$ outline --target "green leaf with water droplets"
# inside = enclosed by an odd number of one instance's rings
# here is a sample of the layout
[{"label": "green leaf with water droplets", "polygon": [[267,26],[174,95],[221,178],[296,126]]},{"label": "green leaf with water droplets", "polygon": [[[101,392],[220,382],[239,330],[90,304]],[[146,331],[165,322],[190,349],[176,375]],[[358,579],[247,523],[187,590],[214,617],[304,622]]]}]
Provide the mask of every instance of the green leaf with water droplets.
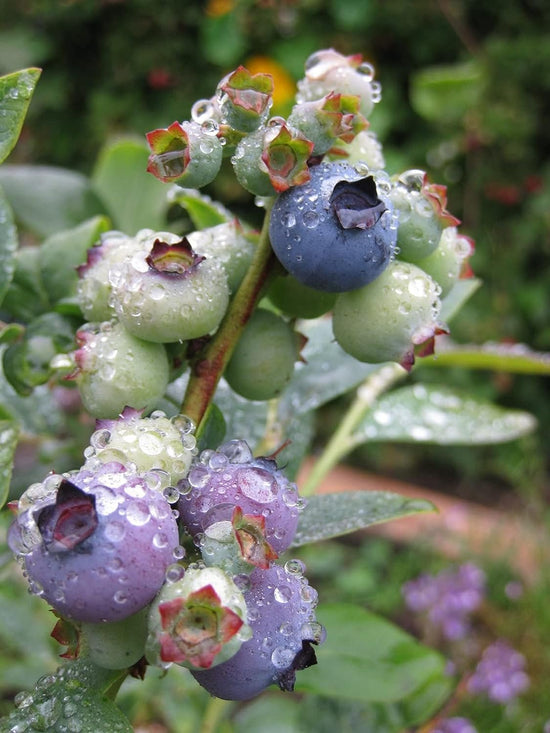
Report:
[{"label": "green leaf with water droplets", "polygon": [[2,302],[13,278],[15,270],[15,255],[18,245],[18,239],[12,210],[7,200],[1,187],[0,188],[0,303]]},{"label": "green leaf with water droplets", "polygon": [[[424,646],[401,629],[361,607],[350,604],[320,604],[316,614],[318,620],[327,630],[327,640],[315,649],[318,663],[297,675],[296,692],[310,692],[343,700],[351,700],[374,703],[397,703],[412,699],[418,694],[423,694],[423,706],[422,715],[426,718],[440,706],[450,692],[452,681],[445,672],[445,659],[438,653]],[[426,688],[429,684],[432,694],[426,695]]]},{"label": "green leaf with water droplets", "polygon": [[380,368],[380,364],[365,364],[346,354],[334,340],[330,317],[301,322],[299,329],[308,340],[301,352],[304,361],[296,364],[292,380],[281,396],[281,414],[287,412],[306,412],[313,410],[357,386],[368,376]]},{"label": "green leaf with water droplets", "polygon": [[3,507],[8,495],[13,465],[13,460],[15,451],[17,444],[19,431],[17,423],[12,420],[0,419],[0,508]]},{"label": "green leaf with water droplets", "polygon": [[31,98],[42,70],[38,68],[28,68],[0,77],[0,164],[6,159],[18,140]]},{"label": "green leaf with water droplets", "polygon": [[323,494],[310,497],[300,515],[298,526],[292,546],[298,546],[339,536],[377,524],[417,513],[435,511],[434,505],[426,500],[408,498],[393,492],[369,490]]},{"label": "green leaf with water droplets", "polygon": [[125,715],[107,696],[111,687],[116,687],[121,677],[125,677],[125,672],[105,670],[90,664],[83,660],[77,660],[59,668],[55,674],[44,675],[35,685],[33,689],[16,696],[16,709],[8,716],[0,720],[0,732],[21,730],[30,733],[37,731],[47,731],[51,733],[73,730],[83,733],[96,733],[100,731],[109,731],[109,733],[132,733],[133,729]]},{"label": "green leaf with water droplets", "polygon": [[475,445],[501,443],[517,439],[533,431],[537,424],[535,416],[523,411],[506,409],[484,400],[477,399],[468,394],[443,386],[418,384],[401,388],[386,394],[378,400],[357,427],[351,437],[349,448],[353,448],[365,442],[380,441],[420,443],[439,445]]}]

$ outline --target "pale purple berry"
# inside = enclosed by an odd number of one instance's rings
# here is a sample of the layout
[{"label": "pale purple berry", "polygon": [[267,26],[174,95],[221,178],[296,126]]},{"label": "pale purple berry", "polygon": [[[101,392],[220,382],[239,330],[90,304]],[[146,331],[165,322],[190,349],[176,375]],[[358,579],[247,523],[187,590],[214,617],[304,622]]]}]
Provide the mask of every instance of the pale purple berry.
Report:
[{"label": "pale purple berry", "polygon": [[209,450],[202,452],[199,458],[179,487],[183,495],[179,503],[180,517],[187,531],[198,541],[208,527],[219,522],[232,520],[236,506],[240,509],[243,515],[264,518],[265,540],[277,554],[284,552],[291,544],[297,527],[299,511],[302,504],[295,484],[287,479],[277,467],[275,460],[268,458],[254,458],[246,441],[228,441],[215,451]]},{"label": "pale purple berry", "polygon": [[32,592],[44,598],[59,614],[74,620],[92,622],[116,621],[130,616],[148,604],[163,584],[166,570],[174,561],[174,549],[179,545],[177,523],[170,506],[163,495],[149,487],[147,480],[118,463],[108,463],[99,466],[95,471],[84,469],[69,475],[49,475],[43,483],[31,486],[20,499],[18,516],[9,531],[9,546],[23,564]]}]

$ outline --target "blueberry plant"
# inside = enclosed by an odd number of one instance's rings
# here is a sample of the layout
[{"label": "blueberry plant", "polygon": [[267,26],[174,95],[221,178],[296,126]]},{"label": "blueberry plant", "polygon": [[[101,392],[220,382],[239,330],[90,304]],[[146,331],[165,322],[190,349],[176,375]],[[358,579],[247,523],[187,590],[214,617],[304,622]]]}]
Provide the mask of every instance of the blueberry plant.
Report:
[{"label": "blueberry plant", "polygon": [[[474,244],[446,208],[446,186],[431,182],[423,170],[386,171],[382,147],[367,120],[382,94],[370,63],[328,48],[309,57],[288,118],[271,116],[273,79],[240,67],[223,77],[210,98],[195,101],[188,120],[149,132],[145,141],[123,140],[104,148],[91,179],[60,168],[4,165],[0,171],[1,342],[3,372],[0,445],[2,497],[13,513],[6,540],[31,594],[43,599],[56,615],[52,635],[64,648],[64,664],[15,697],[14,709],[1,721],[1,731],[130,731],[132,726],[114,701],[124,679],[182,666],[215,699],[250,702],[265,690],[294,691],[348,707],[374,730],[397,730],[426,721],[438,711],[453,687],[441,656],[361,606],[320,600],[293,549],[434,507],[383,491],[318,493],[319,484],[339,460],[366,441],[478,444],[512,440],[534,429],[533,416],[476,400],[449,386],[417,381],[398,387],[422,363],[548,373],[548,360],[526,348],[458,346],[448,339],[450,320],[479,285],[469,265]],[[26,69],[0,79],[0,158],[4,160],[15,144],[40,70]],[[349,409],[307,477],[297,475],[313,441],[315,410],[347,392],[354,395]],[[259,230],[202,191],[223,172],[253,197],[265,220]],[[21,477],[11,466],[29,437],[56,434],[58,450]],[[81,444],[67,427],[75,411],[88,433]],[[296,731],[303,709],[290,703]],[[227,727],[233,721],[231,707],[225,709]]]}]

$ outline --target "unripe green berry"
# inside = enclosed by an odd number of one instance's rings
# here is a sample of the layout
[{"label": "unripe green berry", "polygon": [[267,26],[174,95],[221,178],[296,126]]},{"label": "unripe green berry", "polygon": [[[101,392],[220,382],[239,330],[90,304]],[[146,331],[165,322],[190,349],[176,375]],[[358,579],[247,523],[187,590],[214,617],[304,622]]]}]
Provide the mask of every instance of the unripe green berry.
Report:
[{"label": "unripe green berry", "polygon": [[80,348],[74,352],[77,369],[74,378],[78,386],[84,407],[92,415],[102,418],[115,418],[127,406],[147,412],[153,409],[164,393],[168,383],[169,365],[164,345],[147,342],[132,335],[119,323],[112,321],[99,324],[89,324],[76,333]]},{"label": "unripe green berry", "polygon": [[377,279],[362,288],[338,295],[333,312],[333,333],[340,346],[359,361],[373,363],[392,361],[400,363],[405,369],[410,369],[417,355],[426,355],[433,352],[433,341],[436,334],[446,330],[439,320],[441,305],[439,298],[440,288],[429,276],[413,264],[394,261]]},{"label": "unripe green berry", "polygon": [[274,313],[264,309],[257,309],[247,324],[235,348],[224,375],[231,388],[240,395],[250,400],[269,400],[280,394],[292,377],[295,362],[299,355],[299,336],[284,319]]}]

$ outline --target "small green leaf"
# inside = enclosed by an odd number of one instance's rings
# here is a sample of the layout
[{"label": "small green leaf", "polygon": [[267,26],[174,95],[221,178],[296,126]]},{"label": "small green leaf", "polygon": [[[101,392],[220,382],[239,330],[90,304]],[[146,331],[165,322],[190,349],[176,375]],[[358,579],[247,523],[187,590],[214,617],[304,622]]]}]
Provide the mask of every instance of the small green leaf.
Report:
[{"label": "small green leaf", "polygon": [[483,92],[484,82],[484,70],[477,62],[431,67],[416,72],[411,79],[411,103],[416,112],[427,120],[435,122],[461,122],[468,111],[477,105]]},{"label": "small green leaf", "polygon": [[315,649],[318,663],[297,675],[297,692],[306,691],[343,700],[352,700],[377,703],[395,703],[406,699],[422,691],[427,683],[437,683],[438,694],[427,700],[424,712],[426,717],[442,703],[450,691],[451,683],[445,672],[445,660],[440,654],[422,645],[415,639],[391,623],[360,607],[350,604],[321,604],[317,611],[317,617],[327,630],[327,640]]},{"label": "small green leaf", "polygon": [[300,323],[300,332],[309,339],[301,353],[305,362],[297,362],[291,383],[281,396],[281,415],[287,412],[306,412],[313,410],[355,387],[359,384],[370,374],[378,369],[380,365],[361,363],[351,356],[345,353],[335,341],[332,332],[331,319],[321,318]]},{"label": "small green leaf", "polygon": [[144,227],[157,230],[163,229],[168,205],[167,186],[146,171],[149,150],[145,140],[124,139],[108,145],[101,151],[92,176],[92,185],[95,192],[103,202],[115,228],[131,236]]},{"label": "small green leaf", "polygon": [[188,189],[175,186],[172,190],[170,199],[172,204],[177,204],[186,210],[195,229],[204,229],[230,221],[234,218],[233,214],[219,203],[212,200],[209,196],[194,189]]},{"label": "small green leaf", "polygon": [[211,403],[208,408],[200,427],[200,432],[196,433],[198,450],[201,451],[207,448],[212,448],[214,449],[222,443],[226,432],[226,423],[223,413],[215,403]]},{"label": "small green leaf", "polygon": [[43,238],[60,231],[69,229],[98,214],[105,214],[105,208],[92,189],[90,182],[85,176],[77,172],[57,167],[22,165],[5,165],[0,168],[0,183],[3,187],[6,197],[13,209],[16,221],[38,237]]},{"label": "small green leaf", "polygon": [[12,280],[4,298],[2,309],[11,315],[14,319],[27,322],[49,308],[48,293],[41,280],[40,265],[40,252],[38,246],[25,246],[17,250],[15,254],[15,270]]},{"label": "small green leaf", "polygon": [[21,324],[15,323],[10,323],[8,324],[3,324],[0,330],[0,344],[8,344],[13,343],[17,341],[23,336],[25,329]]},{"label": "small green leaf", "polygon": [[531,432],[536,428],[536,419],[527,412],[505,409],[489,402],[476,399],[467,394],[439,385],[425,385],[417,384],[395,390],[380,398],[355,430],[351,442],[351,447],[370,441],[408,442],[441,445],[476,445],[498,443],[514,440]]},{"label": "small green leaf", "polygon": [[41,69],[35,68],[28,68],[0,77],[0,164],[4,161],[14,147],[18,139],[34,89],[41,73]]},{"label": "small green leaf", "polygon": [[51,306],[60,300],[75,294],[78,279],[77,266],[86,262],[87,250],[97,242],[101,234],[111,228],[109,219],[105,216],[96,216],[71,229],[51,235],[41,244],[39,257],[42,281],[47,284],[47,290]]},{"label": "small green leaf", "polygon": [[427,500],[411,499],[392,492],[368,490],[317,495],[309,497],[305,506],[300,515],[299,522],[292,546],[298,546],[339,536],[377,524],[417,513],[435,511],[433,504]]},{"label": "small green leaf", "polygon": [[39,316],[30,323],[24,333],[23,338],[7,347],[3,352],[2,363],[6,379],[20,395],[25,396],[29,395],[35,387],[48,381],[52,374],[51,361],[54,356],[61,352],[65,353],[74,346],[74,334],[77,326],[73,320],[55,312],[48,312]]},{"label": "small green leaf", "polygon": [[6,198],[2,189],[0,187],[0,303],[1,303],[12,280],[15,270],[15,254],[18,244],[18,239],[12,210]]},{"label": "small green leaf", "polygon": [[243,33],[240,22],[240,14],[234,11],[229,11],[216,16],[205,16],[201,25],[201,50],[204,58],[208,61],[219,66],[226,68],[238,62],[243,56],[247,47],[247,40]]},{"label": "small green leaf", "polygon": [[2,508],[8,495],[13,465],[13,459],[18,439],[19,430],[16,422],[2,419],[0,422],[0,508]]},{"label": "small green leaf", "polygon": [[466,301],[478,290],[482,283],[481,279],[475,278],[467,278],[458,280],[448,294],[442,299],[441,318],[443,322],[448,323],[460,310]]},{"label": "small green leaf", "polygon": [[543,375],[550,376],[550,353],[534,351],[524,344],[516,344],[489,342],[480,345],[472,344],[457,344],[448,338],[438,338],[436,353],[434,359],[423,359],[417,366],[440,367],[456,366],[464,368],[490,370],[504,372]]}]

